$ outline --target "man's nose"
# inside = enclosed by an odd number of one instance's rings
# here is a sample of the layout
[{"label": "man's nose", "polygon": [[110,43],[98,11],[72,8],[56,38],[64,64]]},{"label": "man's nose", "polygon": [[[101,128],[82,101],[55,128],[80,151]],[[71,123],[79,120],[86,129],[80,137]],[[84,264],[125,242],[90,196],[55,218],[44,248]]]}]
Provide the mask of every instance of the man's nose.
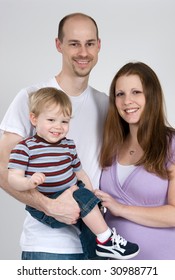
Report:
[{"label": "man's nose", "polygon": [[79,50],[79,54],[83,55],[81,56],[86,56],[88,52],[88,51],[86,46],[80,46]]}]

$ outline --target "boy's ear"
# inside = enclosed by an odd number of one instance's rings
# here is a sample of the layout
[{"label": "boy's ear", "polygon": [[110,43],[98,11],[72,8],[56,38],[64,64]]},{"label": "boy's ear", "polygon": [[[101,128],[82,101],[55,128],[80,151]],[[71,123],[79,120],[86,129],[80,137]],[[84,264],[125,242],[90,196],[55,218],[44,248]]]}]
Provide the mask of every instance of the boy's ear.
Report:
[{"label": "boy's ear", "polygon": [[37,118],[35,114],[34,113],[30,113],[29,117],[31,122],[33,126],[36,126],[37,122]]}]

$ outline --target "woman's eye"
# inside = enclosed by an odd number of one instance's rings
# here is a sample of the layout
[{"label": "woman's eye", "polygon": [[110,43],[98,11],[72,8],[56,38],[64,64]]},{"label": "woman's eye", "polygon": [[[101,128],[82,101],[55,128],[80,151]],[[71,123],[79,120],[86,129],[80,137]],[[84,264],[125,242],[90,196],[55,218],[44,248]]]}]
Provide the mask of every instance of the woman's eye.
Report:
[{"label": "woman's eye", "polygon": [[143,93],[141,91],[137,90],[136,90],[132,92],[134,93],[132,94],[136,94]]},{"label": "woman's eye", "polygon": [[115,93],[115,97],[119,97],[123,95],[123,92],[117,92],[119,93]]}]

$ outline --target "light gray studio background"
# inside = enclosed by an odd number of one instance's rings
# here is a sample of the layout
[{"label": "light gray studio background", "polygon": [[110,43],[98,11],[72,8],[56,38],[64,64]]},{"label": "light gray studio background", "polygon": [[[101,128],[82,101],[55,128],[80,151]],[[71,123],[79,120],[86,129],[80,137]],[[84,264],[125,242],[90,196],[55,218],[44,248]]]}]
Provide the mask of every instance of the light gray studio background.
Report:
[{"label": "light gray studio background", "polygon": [[[0,94],[1,98],[0,103],[0,122],[10,103],[21,88],[47,79],[59,72],[61,64],[61,56],[56,50],[54,41],[57,34],[57,28],[59,20],[66,14],[74,12],[84,12],[92,16],[98,23],[102,45],[98,64],[92,72],[90,80],[91,85],[107,93],[112,79],[117,70],[124,64],[128,62],[137,60],[142,61],[148,64],[155,70],[159,77],[164,90],[167,110],[168,119],[171,124],[175,126],[175,115],[174,110],[175,94],[175,0],[43,0],[0,0]],[[20,259],[20,250],[19,241],[25,215],[24,205],[12,198],[0,189],[0,260],[11,260]]]}]

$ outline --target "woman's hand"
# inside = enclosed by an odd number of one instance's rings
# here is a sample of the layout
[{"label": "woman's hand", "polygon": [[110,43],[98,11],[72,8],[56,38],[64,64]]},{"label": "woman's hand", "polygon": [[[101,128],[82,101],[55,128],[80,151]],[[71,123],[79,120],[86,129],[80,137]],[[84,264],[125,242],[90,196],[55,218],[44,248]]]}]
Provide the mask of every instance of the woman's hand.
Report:
[{"label": "woman's hand", "polygon": [[101,201],[102,206],[107,208],[114,216],[120,216],[120,212],[122,208],[122,204],[118,203],[112,196],[100,190],[95,190],[94,194],[98,197]]}]

